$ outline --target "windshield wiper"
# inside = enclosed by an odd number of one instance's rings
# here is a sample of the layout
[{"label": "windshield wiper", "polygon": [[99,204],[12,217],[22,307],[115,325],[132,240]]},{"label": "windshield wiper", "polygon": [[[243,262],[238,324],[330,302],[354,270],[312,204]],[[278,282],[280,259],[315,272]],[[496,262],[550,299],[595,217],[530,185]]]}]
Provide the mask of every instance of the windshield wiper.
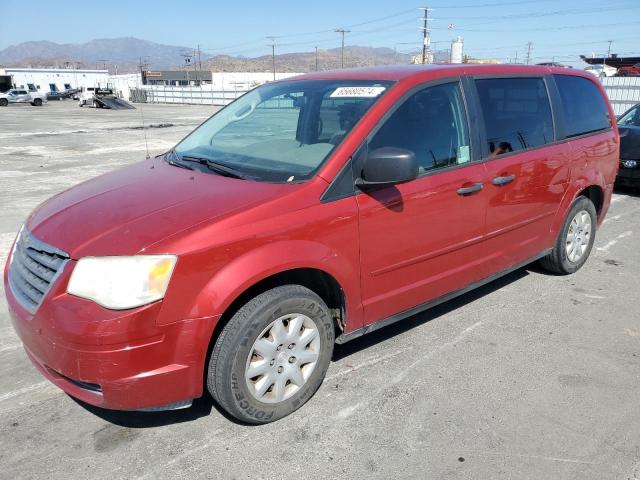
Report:
[{"label": "windshield wiper", "polygon": [[194,170],[195,169],[187,164],[183,163],[182,163],[178,160],[179,158],[175,150],[171,150],[165,154],[164,159],[165,161],[171,165],[181,168],[192,170]]},{"label": "windshield wiper", "polygon": [[204,157],[194,156],[189,155],[179,156],[176,151],[176,156],[181,160],[189,162],[193,162],[201,164],[207,166],[211,170],[221,175],[241,179],[247,179],[248,177],[243,173],[238,170],[223,164],[214,161]]}]

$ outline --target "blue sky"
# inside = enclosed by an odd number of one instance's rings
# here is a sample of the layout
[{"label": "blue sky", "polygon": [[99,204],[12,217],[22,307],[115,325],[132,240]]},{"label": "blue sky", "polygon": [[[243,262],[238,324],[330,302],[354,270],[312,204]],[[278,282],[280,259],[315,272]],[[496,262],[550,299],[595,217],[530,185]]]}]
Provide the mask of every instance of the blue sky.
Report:
[{"label": "blue sky", "polygon": [[[465,53],[477,57],[510,60],[517,54],[520,61],[526,54],[527,42],[532,42],[532,62],[554,60],[580,66],[579,54],[606,53],[609,40],[613,40],[612,53],[640,55],[640,0],[461,0],[457,2],[442,0],[419,2],[404,0],[335,1],[247,0],[240,2],[193,1],[189,0],[123,1],[66,0],[62,2],[0,0],[0,18],[5,19],[0,28],[0,49],[23,41],[48,40],[60,43],[81,43],[92,39],[131,36],[166,44],[194,47],[199,43],[205,52],[250,56],[262,55],[272,52],[266,36],[277,36],[277,52],[312,51],[314,47],[333,48],[340,46],[340,37],[332,31],[340,26],[350,30],[346,37],[347,45],[386,46],[405,53],[420,48],[420,6],[430,6],[432,43],[435,48],[447,48],[454,36],[461,35],[465,41]],[[23,10],[31,14],[14,14]]]}]

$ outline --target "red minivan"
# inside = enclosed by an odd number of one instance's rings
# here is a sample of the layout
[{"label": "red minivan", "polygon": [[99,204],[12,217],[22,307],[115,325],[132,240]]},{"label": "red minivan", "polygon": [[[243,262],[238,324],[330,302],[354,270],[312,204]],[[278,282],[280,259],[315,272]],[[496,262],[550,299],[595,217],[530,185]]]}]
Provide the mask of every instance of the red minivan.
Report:
[{"label": "red minivan", "polygon": [[553,273],[568,274],[580,269],[591,251],[596,230],[608,209],[618,166],[619,138],[613,112],[597,79],[587,73],[555,67],[449,65],[445,66],[400,66],[321,72],[259,86],[214,115],[167,153],[85,182],[46,201],[31,214],[17,236],[3,278],[12,321],[32,362],[43,375],[73,397],[104,408],[127,410],[163,410],[187,407],[207,390],[222,408],[241,421],[260,424],[281,418],[303,405],[319,387],[328,368],[334,346],[436,305],[536,260]]}]

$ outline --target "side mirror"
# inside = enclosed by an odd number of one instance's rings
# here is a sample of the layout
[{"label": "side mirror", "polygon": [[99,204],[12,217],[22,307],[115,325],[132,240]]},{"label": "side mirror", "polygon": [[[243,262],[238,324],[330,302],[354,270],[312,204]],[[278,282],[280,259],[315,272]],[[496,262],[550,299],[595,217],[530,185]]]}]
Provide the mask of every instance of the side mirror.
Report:
[{"label": "side mirror", "polygon": [[407,182],[417,178],[418,174],[418,166],[414,152],[406,149],[391,147],[382,147],[369,152],[364,161],[361,176],[356,182],[357,186],[362,187],[378,185],[389,185]]}]

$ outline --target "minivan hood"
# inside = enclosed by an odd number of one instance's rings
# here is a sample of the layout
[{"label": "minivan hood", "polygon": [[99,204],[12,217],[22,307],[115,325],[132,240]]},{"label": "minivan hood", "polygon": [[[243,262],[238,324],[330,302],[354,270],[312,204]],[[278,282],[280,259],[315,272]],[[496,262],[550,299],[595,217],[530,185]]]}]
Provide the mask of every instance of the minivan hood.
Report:
[{"label": "minivan hood", "polygon": [[158,157],[114,171],[85,182],[51,198],[38,207],[27,220],[27,227],[36,238],[66,252],[73,258],[79,258],[84,256],[129,255],[137,253],[167,237],[204,221],[220,218],[280,196],[293,186],[242,180],[175,167]]}]

